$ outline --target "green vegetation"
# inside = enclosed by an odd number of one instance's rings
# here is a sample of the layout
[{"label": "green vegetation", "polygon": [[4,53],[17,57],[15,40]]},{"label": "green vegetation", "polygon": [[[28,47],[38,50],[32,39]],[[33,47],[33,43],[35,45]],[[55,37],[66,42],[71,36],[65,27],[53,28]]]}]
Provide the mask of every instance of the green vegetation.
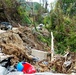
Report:
[{"label": "green vegetation", "polygon": [[[5,10],[9,12],[8,13],[13,21],[14,21],[23,25],[30,24],[37,24],[41,23],[45,24],[45,28],[49,31],[50,34],[52,30],[53,34],[54,32],[54,37],[55,37],[54,41],[55,45],[55,49],[56,53],[60,53],[63,54],[67,49],[71,51],[76,52],[76,0],[58,0],[55,6],[55,8],[50,11],[47,16],[44,17],[42,16],[45,12],[45,8],[38,3],[36,3],[36,2],[32,4],[31,2],[30,6],[28,2],[24,3],[25,1],[26,0],[4,0],[7,6],[8,7],[10,8]],[[51,45],[51,36],[49,35],[48,37],[40,35],[39,34],[38,38],[49,46]],[[2,7],[2,4],[0,4],[0,7]],[[2,13],[1,19],[2,17],[4,18]],[[21,5],[20,1],[23,3]]]},{"label": "green vegetation", "polygon": [[57,2],[55,7],[50,13],[50,18],[49,16],[44,19],[44,23],[48,25],[46,27],[49,32],[53,31],[55,39],[55,42],[54,40],[55,44],[55,49],[56,53],[60,53],[63,54],[68,48],[71,52],[72,51],[76,52],[76,1],[70,2],[69,1],[67,2],[58,0],[58,2]]}]

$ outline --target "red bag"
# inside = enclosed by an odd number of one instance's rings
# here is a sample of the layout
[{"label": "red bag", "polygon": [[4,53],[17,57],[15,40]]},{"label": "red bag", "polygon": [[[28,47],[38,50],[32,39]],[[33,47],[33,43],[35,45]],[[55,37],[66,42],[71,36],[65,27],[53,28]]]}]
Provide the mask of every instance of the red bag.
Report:
[{"label": "red bag", "polygon": [[21,64],[24,66],[24,67],[22,71],[23,71],[23,73],[27,74],[31,74],[36,72],[36,69],[34,68],[35,67],[30,64],[26,62]]}]

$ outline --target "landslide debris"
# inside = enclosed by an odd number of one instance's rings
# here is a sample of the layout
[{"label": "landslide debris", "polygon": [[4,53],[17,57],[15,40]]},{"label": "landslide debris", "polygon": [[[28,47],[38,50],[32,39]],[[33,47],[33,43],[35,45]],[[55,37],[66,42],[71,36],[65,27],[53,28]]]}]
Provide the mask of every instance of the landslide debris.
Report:
[{"label": "landslide debris", "polygon": [[13,30],[3,31],[0,33],[0,51],[5,54],[7,55],[11,55],[15,56],[11,59],[11,64],[14,65],[20,61],[26,61],[32,64],[33,64],[37,71],[38,72],[48,72],[63,73],[69,73],[76,72],[76,53],[72,53],[70,52],[64,56],[60,55],[55,55],[54,57],[54,61],[51,61],[47,59],[48,60],[36,61],[38,62],[33,62],[33,58],[35,57],[31,56],[31,50],[34,49],[41,50],[45,50],[46,47],[48,49],[47,45],[46,45],[40,41],[38,40],[37,35],[39,34],[34,34],[32,33],[32,29],[24,26],[20,26],[22,27],[14,28]]},{"label": "landslide debris", "polygon": [[43,50],[45,47],[43,43],[39,42],[39,40],[38,40],[36,35],[35,37],[32,33],[31,29],[27,27],[21,27],[11,30],[5,31],[7,32],[0,33],[0,45],[2,52],[8,55],[14,55],[14,59],[12,60],[12,64],[14,64],[20,61],[24,61],[22,60],[27,61],[29,62],[33,60],[33,57],[30,55],[28,54],[31,52],[29,52],[31,49],[32,48]]}]

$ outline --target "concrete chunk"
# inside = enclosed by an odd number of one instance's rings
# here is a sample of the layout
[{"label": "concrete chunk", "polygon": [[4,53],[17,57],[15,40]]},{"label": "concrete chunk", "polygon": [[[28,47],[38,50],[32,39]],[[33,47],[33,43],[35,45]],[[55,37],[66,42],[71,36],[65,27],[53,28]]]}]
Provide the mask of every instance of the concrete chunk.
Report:
[{"label": "concrete chunk", "polygon": [[32,55],[36,57],[40,60],[47,59],[47,56],[48,52],[38,50],[34,49],[32,49]]}]

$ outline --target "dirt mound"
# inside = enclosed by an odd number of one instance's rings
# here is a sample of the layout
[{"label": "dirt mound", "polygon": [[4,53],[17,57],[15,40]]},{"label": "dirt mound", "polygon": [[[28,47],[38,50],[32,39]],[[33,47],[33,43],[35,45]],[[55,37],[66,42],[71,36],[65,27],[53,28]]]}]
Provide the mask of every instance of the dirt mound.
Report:
[{"label": "dirt mound", "polygon": [[0,46],[2,50],[2,52],[6,54],[11,55],[11,54],[14,55],[13,63],[15,63],[19,61],[23,61],[24,60],[29,61],[33,60],[32,55],[31,57],[28,53],[30,49],[31,51],[31,48],[40,49],[40,50],[44,49],[45,45],[44,47],[44,43],[43,45],[42,43],[38,41],[37,36],[34,36],[32,33],[31,29],[27,27],[20,27],[15,30],[6,31],[6,32],[0,34]]},{"label": "dirt mound", "polygon": [[24,51],[27,49],[24,48],[22,39],[18,36],[20,35],[10,32],[8,32],[0,34],[0,45],[2,48],[2,52],[6,54],[11,55],[11,54],[15,56],[15,62],[17,62],[21,60],[22,59],[24,59],[22,58],[26,56],[26,52]]},{"label": "dirt mound", "polygon": [[45,46],[45,44],[39,41],[37,37],[38,36],[32,33],[32,29],[27,27],[21,27],[23,28],[19,28],[19,31],[22,33],[19,33],[19,35],[23,41],[25,45],[26,46],[37,49],[42,50],[46,49],[44,48],[48,46]]},{"label": "dirt mound", "polygon": [[13,65],[20,61],[25,61],[29,62],[34,65],[37,71],[40,72],[49,72],[47,71],[51,72],[50,71],[54,72],[63,73],[71,73],[72,71],[72,70],[76,72],[76,57],[75,59],[76,54],[74,53],[69,53],[65,56],[67,57],[65,57],[61,55],[57,55],[53,56],[55,57],[55,60],[51,62],[51,61],[47,59],[48,60],[36,61],[38,62],[33,62],[33,59],[34,57],[30,55],[32,49],[43,50],[45,50],[45,48],[48,48],[45,44],[38,40],[37,35],[39,34],[34,34],[32,33],[32,29],[27,27],[20,27],[18,28],[14,28],[14,29],[9,31],[3,32],[0,33],[0,51],[1,51],[6,54],[9,55],[13,55],[14,57],[11,61],[11,62]]}]

